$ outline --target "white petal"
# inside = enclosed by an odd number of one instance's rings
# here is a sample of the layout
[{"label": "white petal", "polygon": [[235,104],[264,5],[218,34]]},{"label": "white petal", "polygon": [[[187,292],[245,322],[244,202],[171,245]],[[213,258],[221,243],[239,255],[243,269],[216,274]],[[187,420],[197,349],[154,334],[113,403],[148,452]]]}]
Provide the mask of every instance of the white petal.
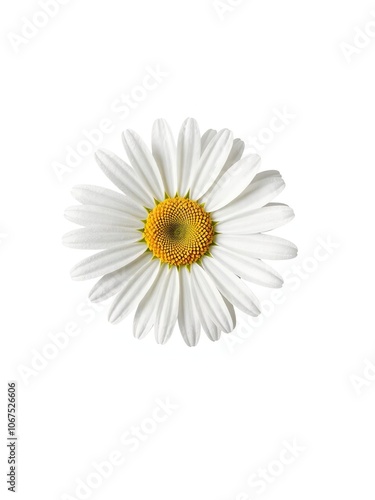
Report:
[{"label": "white petal", "polygon": [[233,141],[233,145],[226,162],[222,169],[218,175],[216,181],[209,189],[204,196],[204,197],[208,198],[211,192],[214,188],[216,184],[227,170],[238,161],[241,159],[244,149],[245,145],[243,141],[237,138]]},{"label": "white petal", "polygon": [[121,226],[125,228],[141,229],[143,226],[143,222],[139,219],[133,216],[131,216],[121,211],[114,209],[91,205],[79,205],[77,206],[68,207],[65,211],[64,215],[66,219],[74,223],[84,226],[96,226],[100,225],[107,226]]},{"label": "white petal", "polygon": [[109,322],[116,324],[126,317],[131,311],[131,310],[137,306],[140,300],[146,293],[154,281],[160,266],[160,261],[156,260],[151,260],[148,264],[144,266],[133,275],[123,289],[118,294],[115,298],[109,310],[108,317]]},{"label": "white petal", "polygon": [[201,142],[201,150],[202,154],[203,152],[206,148],[210,142],[215,136],[217,134],[217,130],[209,129],[202,135]]},{"label": "white petal", "polygon": [[254,181],[255,182],[257,182],[264,179],[278,177],[280,178],[281,176],[280,172],[276,170],[268,170],[260,172],[255,176]]},{"label": "white petal", "polygon": [[205,271],[198,265],[193,265],[191,269],[193,287],[193,293],[197,295],[202,306],[202,309],[222,331],[229,332],[233,330],[234,325],[232,319],[221,295],[212,281]]},{"label": "white petal", "polygon": [[71,271],[71,277],[76,280],[84,280],[98,277],[116,270],[124,266],[142,254],[146,250],[146,246],[142,243],[131,243],[124,245],[115,247],[101,251],[84,259],[74,266]]},{"label": "white petal", "polygon": [[152,153],[158,166],[164,186],[164,190],[170,197],[174,197],[177,192],[177,182],[176,145],[170,127],[164,119],[157,119],[154,124],[152,134]]},{"label": "white petal", "polygon": [[[257,208],[271,201],[285,186],[285,184],[280,173],[281,172],[270,170],[272,171],[266,171],[259,173],[255,176],[253,180],[246,189],[243,195],[249,196],[249,200],[253,203],[253,199],[249,195],[257,194],[259,201],[255,208]],[[257,191],[265,191],[265,187],[269,189],[264,194],[265,198],[258,195]],[[266,193],[270,192],[270,195]],[[282,189],[278,188],[281,186]]]},{"label": "white petal", "polygon": [[206,319],[206,322],[204,326],[202,326],[207,336],[211,341],[215,342],[219,340],[221,336],[221,332],[219,328],[213,323],[209,320],[207,321]]},{"label": "white petal", "polygon": [[215,213],[215,217],[219,220],[223,221],[226,220],[232,216],[240,216],[250,211],[261,207],[272,201],[284,188],[285,184],[281,176],[276,175],[274,176],[268,176],[259,180],[258,176],[255,176],[254,180],[248,186],[239,197],[235,199],[229,204]]},{"label": "white petal", "polygon": [[128,264],[115,271],[114,271],[103,276],[94,286],[89,293],[89,299],[93,302],[101,302],[115,295],[130,279],[138,270],[142,268],[150,262],[152,258],[152,254],[149,252],[144,252],[143,254]]},{"label": "white petal", "polygon": [[100,206],[115,209],[140,218],[141,219],[146,217],[147,213],[143,206],[138,203],[134,202],[131,198],[127,197],[122,194],[109,189],[90,185],[77,185],[72,188],[72,196],[79,202],[83,204]]},{"label": "white petal", "polygon": [[122,135],[123,143],[129,159],[134,169],[143,183],[154,198],[160,200],[164,199],[164,191],[162,179],[156,163],[151,153],[143,141],[137,133],[131,130],[126,130]]},{"label": "white petal", "polygon": [[[257,155],[251,155],[243,158],[229,168],[214,184],[208,195],[204,195],[201,200],[201,202],[205,203],[205,209],[209,212],[215,211],[223,207],[240,195],[251,182],[255,175],[260,164],[260,157]],[[221,220],[218,215],[217,220]]]},{"label": "white petal", "polygon": [[211,255],[219,262],[228,269],[233,272],[238,276],[246,280],[262,286],[277,288],[281,287],[283,283],[283,280],[280,274],[276,272],[273,268],[259,259],[255,259],[250,257],[246,257],[235,251],[231,251],[219,246],[214,246],[211,251]]},{"label": "white petal", "polygon": [[132,168],[116,155],[106,150],[98,150],[95,156],[97,163],[103,172],[119,189],[136,202],[142,206],[149,207],[153,206],[154,202],[152,195],[142,184],[139,178]]},{"label": "white petal", "polygon": [[191,179],[191,197],[194,199],[198,199],[205,194],[212,184],[213,184],[227,159],[233,143],[233,133],[229,130],[225,129],[218,132],[214,138],[210,142],[202,154],[199,163],[197,173],[194,179]]},{"label": "white petal", "polygon": [[184,340],[188,346],[196,346],[199,340],[201,327],[196,309],[194,304],[191,287],[191,273],[187,270],[186,266],[182,266],[179,271],[180,285],[180,297],[178,318],[179,328]]},{"label": "white petal", "polygon": [[230,302],[222,295],[224,301],[228,309],[230,315],[232,319],[233,325],[233,330],[236,326],[236,313],[234,308],[231,302]]},{"label": "white petal", "polygon": [[178,193],[182,196],[186,195],[190,186],[190,179],[195,176],[198,167],[201,151],[201,141],[199,128],[196,120],[189,118],[183,123],[178,139],[177,154],[177,159]]},{"label": "white petal", "polygon": [[290,259],[296,257],[297,253],[297,247],[291,242],[280,237],[264,234],[233,235],[217,234],[215,237],[215,241],[218,246],[229,250],[238,252],[245,257],[249,257],[274,260],[285,259]]},{"label": "white petal", "polygon": [[294,213],[292,209],[286,205],[282,204],[268,204],[265,206],[248,212],[240,217],[232,216],[225,221],[217,223],[216,231],[220,233],[231,234],[252,234],[269,231],[279,227],[293,219]]},{"label": "white petal", "polygon": [[227,160],[221,172],[220,171],[220,175],[224,174],[229,168],[240,160],[244,151],[245,147],[245,142],[238,138],[235,138],[233,142],[232,148],[230,152]]},{"label": "white petal", "polygon": [[133,330],[134,336],[139,339],[144,338],[154,325],[155,321],[160,305],[164,298],[164,295],[167,283],[168,274],[169,270],[168,265],[161,265],[159,272],[154,282],[142,300],[139,304],[134,317]]},{"label": "white petal", "polygon": [[177,267],[173,266],[168,270],[166,287],[163,294],[163,299],[160,303],[155,319],[155,323],[154,328],[156,341],[160,344],[165,344],[169,339],[172,333],[178,317],[179,297],[179,277]]},{"label": "white petal", "polygon": [[236,307],[247,314],[254,316],[258,316],[260,313],[260,303],[256,297],[241,279],[222,265],[212,258],[208,257],[202,259],[203,267],[212,279],[220,292]]},{"label": "white petal", "polygon": [[197,314],[198,314],[199,320],[201,324],[203,329],[207,336],[211,341],[218,341],[221,335],[221,329],[216,325],[206,313],[202,306],[202,305],[197,294],[193,293],[193,298]]},{"label": "white petal", "polygon": [[91,226],[71,231],[65,234],[62,241],[65,246],[78,249],[101,249],[108,248],[126,243],[140,241],[141,237],[140,232],[136,230],[130,230],[123,227],[109,226]]}]

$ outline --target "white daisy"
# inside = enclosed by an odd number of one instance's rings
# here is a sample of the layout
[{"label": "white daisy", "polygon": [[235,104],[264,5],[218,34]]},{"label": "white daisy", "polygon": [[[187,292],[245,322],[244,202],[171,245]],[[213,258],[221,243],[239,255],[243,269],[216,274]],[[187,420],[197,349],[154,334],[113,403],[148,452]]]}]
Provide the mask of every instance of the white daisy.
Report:
[{"label": "white daisy", "polygon": [[168,124],[162,119],[155,121],[152,136],[152,153],[135,131],[127,130],[123,135],[123,142],[131,166],[112,153],[101,150],[97,152],[96,159],[101,169],[122,193],[91,185],[81,185],[73,188],[73,197],[82,204],[67,209],[65,215],[67,219],[84,227],[65,234],[63,243],[72,248],[101,250],[78,263],[71,271],[72,279],[83,280],[101,277],[88,296],[95,303],[115,296],[109,311],[109,322],[117,323],[134,310],[134,336],[142,339],[153,327],[157,343],[163,344],[169,339],[177,322],[184,340],[190,347],[197,344],[202,329],[212,341],[218,340],[222,332],[232,332],[236,323],[235,307],[252,316],[260,315],[260,303],[244,281],[271,287],[280,287],[283,281],[281,276],[261,259],[288,259],[296,256],[298,248],[292,243],[279,237],[263,234],[291,220],[295,214],[287,205],[270,202],[284,189],[284,183],[278,171],[258,172],[260,161],[259,155],[242,156],[245,144],[226,129],[219,131],[209,130],[201,137],[197,122],[189,117],[183,124],[176,144]]}]

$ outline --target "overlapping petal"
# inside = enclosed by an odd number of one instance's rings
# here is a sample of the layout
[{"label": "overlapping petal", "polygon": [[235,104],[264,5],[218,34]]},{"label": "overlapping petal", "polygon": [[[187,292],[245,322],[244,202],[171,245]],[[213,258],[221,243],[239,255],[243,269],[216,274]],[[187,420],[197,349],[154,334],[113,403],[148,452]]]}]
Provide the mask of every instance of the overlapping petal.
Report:
[{"label": "overlapping petal", "polygon": [[130,198],[122,194],[109,189],[90,185],[78,185],[73,187],[71,192],[73,197],[79,202],[83,204],[105,207],[106,208],[118,210],[132,216],[143,219],[147,213],[143,206],[135,202]]},{"label": "overlapping petal", "polygon": [[248,234],[244,235],[228,234],[216,234],[215,241],[218,246],[238,253],[245,257],[274,260],[291,259],[297,257],[297,249],[296,245],[289,241],[280,237],[260,233],[256,234]]},{"label": "overlapping petal", "polygon": [[144,142],[137,133],[129,129],[122,134],[124,146],[131,164],[141,180],[143,185],[146,186],[148,191],[152,197],[161,200],[164,198],[164,185],[158,167],[154,158]]},{"label": "overlapping petal", "polygon": [[192,184],[190,190],[192,199],[197,199],[201,198],[215,181],[218,175],[225,163],[231,150],[233,142],[233,135],[231,131],[226,129],[223,129],[216,134],[204,150],[199,161],[197,172],[195,177],[191,179]]},{"label": "overlapping petal", "polygon": [[133,169],[125,162],[113,153],[102,149],[96,152],[95,157],[97,163],[105,175],[124,193],[141,206],[152,206],[153,201],[152,192],[147,190]]},{"label": "overlapping petal", "polygon": [[160,266],[159,262],[155,260],[151,260],[144,266],[136,272],[132,276],[120,292],[116,296],[109,310],[108,319],[111,323],[117,323],[126,317],[132,309],[136,307],[139,301],[146,293],[154,281]]},{"label": "overlapping petal", "polygon": [[85,280],[95,278],[114,271],[124,266],[145,252],[145,248],[143,244],[139,243],[129,243],[122,245],[107,249],[86,258],[81,261],[72,268],[71,273],[71,277],[76,280]]},{"label": "overlapping petal", "polygon": [[76,205],[78,206],[73,206],[66,209],[64,215],[67,220],[82,226],[103,226],[114,227],[119,226],[130,229],[141,229],[143,225],[142,221],[137,217],[116,209],[93,205]]},{"label": "overlapping petal", "polygon": [[174,328],[177,321],[179,305],[179,282],[178,269],[173,265],[168,272],[164,291],[162,299],[159,303],[159,305],[155,320],[154,328],[155,338],[158,344],[165,344],[171,336]]},{"label": "overlapping petal", "polygon": [[101,302],[115,295],[132,277],[136,273],[150,262],[152,258],[151,252],[145,252],[126,265],[110,273],[104,275],[94,286],[89,293],[89,299],[93,302]]},{"label": "overlapping petal", "polygon": [[278,288],[282,286],[283,280],[280,274],[275,271],[272,267],[262,261],[262,260],[250,257],[246,257],[235,251],[228,250],[219,246],[212,247],[211,253],[214,258],[229,270],[233,272],[238,276],[246,280],[265,287]]},{"label": "overlapping petal", "polygon": [[226,221],[219,221],[216,227],[218,233],[243,235],[248,234],[253,234],[261,232],[266,232],[277,228],[285,224],[294,218],[294,212],[289,206],[282,204],[271,203],[261,208],[245,211],[240,217],[233,214],[231,214]]},{"label": "overlapping petal", "polygon": [[188,118],[183,124],[179,135],[177,149],[177,191],[182,196],[186,195],[190,187],[190,181],[196,174],[198,168],[201,151],[201,140],[199,128],[195,119]]},{"label": "overlapping petal", "polygon": [[63,236],[63,244],[68,247],[79,249],[103,249],[108,248],[126,243],[134,243],[140,240],[140,233],[136,230],[132,231],[120,226],[90,226],[71,231],[67,233]]},{"label": "overlapping petal", "polygon": [[209,129],[202,135],[201,140],[201,152],[203,153],[206,148],[211,141],[215,136],[217,134],[217,130],[211,129]]},{"label": "overlapping petal", "polygon": [[218,289],[227,300],[240,310],[252,316],[257,316],[261,313],[259,301],[251,291],[241,279],[213,258],[207,258],[202,261],[202,266],[213,281]]},{"label": "overlapping petal", "polygon": [[251,182],[255,175],[260,164],[260,157],[257,155],[251,155],[241,159],[229,168],[215,183],[208,194],[204,195],[201,200],[205,205],[205,209],[210,212],[216,211],[227,205],[240,195]]},{"label": "overlapping petal", "polygon": [[190,273],[184,265],[180,270],[179,276],[180,288],[180,300],[179,305],[178,320],[180,331],[184,340],[188,346],[194,346],[199,342],[201,327],[194,301]]},{"label": "overlapping petal", "polygon": [[239,196],[235,198],[228,204],[222,208],[216,211],[214,216],[220,221],[224,221],[232,217],[238,217],[249,212],[250,211],[264,206],[272,201],[277,195],[281,193],[285,186],[285,183],[278,172],[274,174],[264,175],[264,173],[256,175],[253,180]]},{"label": "overlapping petal", "polygon": [[234,328],[233,320],[227,308],[221,295],[211,279],[199,265],[193,265],[191,271],[191,277],[193,285],[193,292],[197,297],[201,304],[205,312],[218,327],[221,330],[228,333]]},{"label": "overlapping petal", "polygon": [[136,338],[141,339],[147,335],[154,325],[160,310],[168,282],[168,272],[169,270],[167,265],[162,265],[154,282],[144,297],[140,302],[135,313],[133,327],[133,333]]},{"label": "overlapping petal", "polygon": [[176,146],[171,129],[165,120],[160,119],[155,121],[152,134],[152,153],[158,166],[164,186],[164,191],[168,196],[173,197],[177,192],[177,169]]}]

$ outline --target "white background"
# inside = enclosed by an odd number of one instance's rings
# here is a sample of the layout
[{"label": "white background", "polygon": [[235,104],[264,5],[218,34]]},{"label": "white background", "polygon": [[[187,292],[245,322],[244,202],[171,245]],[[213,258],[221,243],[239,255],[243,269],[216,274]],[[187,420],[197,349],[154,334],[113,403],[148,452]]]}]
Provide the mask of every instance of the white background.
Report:
[{"label": "white background", "polygon": [[[71,0],[17,51],[8,34],[22,35],[23,23],[41,9],[36,1],[1,2],[2,57],[0,223],[2,413],[1,418],[1,490],[6,492],[6,381],[19,380],[19,473],[18,498],[44,500],[77,498],[77,480],[85,481],[94,470],[92,462],[103,462],[117,449],[125,462],[86,497],[95,499],[246,500],[261,497],[247,479],[264,467],[281,473],[265,486],[264,499],[374,499],[374,382],[375,345],[373,321],[374,186],[375,38],[355,39],[357,27],[375,32],[375,4],[361,0],[244,0],[221,15],[212,0],[160,1]],[[149,141],[153,119],[164,116],[176,132],[187,115],[197,118],[202,129],[227,127],[249,142],[271,124],[276,109],[294,116],[262,149],[263,169],[280,169],[288,186],[279,199],[295,208],[296,220],[276,232],[299,245],[298,259],[276,263],[276,269],[295,277],[283,289],[283,299],[276,305],[270,298],[271,290],[256,288],[255,292],[270,306],[261,326],[253,328],[243,316],[237,344],[223,338],[215,344],[203,337],[197,348],[186,348],[177,330],[166,346],[157,345],[151,335],[141,342],[132,338],[131,317],[115,327],[106,322],[106,310],[94,312],[85,300],[92,283],[70,281],[69,268],[85,255],[61,246],[61,235],[74,227],[62,218],[64,208],[73,203],[69,190],[76,182],[111,186],[98,169],[91,154],[59,181],[53,168],[54,161],[64,163],[67,146],[74,148],[83,139],[82,131],[97,128],[102,119],[111,119],[114,128],[99,144],[123,156],[120,134],[125,127],[133,128]],[[126,114],[114,111],[115,102],[141,85],[148,67],[159,68],[168,75]],[[81,332],[40,369],[31,373],[33,357],[51,342],[49,335],[61,332],[73,321]],[[134,452],[120,437],[135,425],[152,431]],[[159,397],[178,406],[166,420],[152,428],[151,418]],[[303,448],[289,465],[275,464],[285,448],[285,440]],[[319,249],[321,240],[335,242],[330,254]],[[342,42],[354,45],[352,57],[344,57]]]}]

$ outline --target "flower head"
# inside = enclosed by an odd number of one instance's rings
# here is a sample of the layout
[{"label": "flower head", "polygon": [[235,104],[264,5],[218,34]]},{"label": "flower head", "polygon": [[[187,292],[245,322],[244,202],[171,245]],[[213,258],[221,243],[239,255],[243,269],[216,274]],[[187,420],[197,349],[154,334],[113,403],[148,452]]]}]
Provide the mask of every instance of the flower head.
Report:
[{"label": "flower head", "polygon": [[82,280],[101,277],[88,295],[95,303],[115,296],[109,311],[109,322],[117,323],[134,310],[134,336],[142,339],[153,327],[157,342],[164,343],[169,339],[177,322],[185,342],[190,346],[196,345],[202,329],[212,341],[218,340],[222,332],[232,332],[236,323],[235,307],[252,316],[260,314],[260,303],[245,282],[251,282],[271,287],[281,287],[282,277],[261,259],[288,259],[296,256],[297,248],[292,242],[265,233],[293,219],[293,211],[286,205],[271,202],[285,186],[278,171],[258,172],[260,161],[258,154],[242,157],[245,144],[226,129],[219,131],[209,130],[201,136],[196,120],[189,118],[183,124],[176,144],[166,120],[156,120],[152,136],[152,153],[135,131],[127,130],[123,135],[123,141],[130,165],[112,153],[101,150],[96,153],[97,164],[121,192],[90,185],[76,186],[71,193],[80,205],[69,208],[64,212],[67,219],[84,227],[65,234],[63,241],[68,247],[101,250],[78,263],[71,271],[72,279]]}]

